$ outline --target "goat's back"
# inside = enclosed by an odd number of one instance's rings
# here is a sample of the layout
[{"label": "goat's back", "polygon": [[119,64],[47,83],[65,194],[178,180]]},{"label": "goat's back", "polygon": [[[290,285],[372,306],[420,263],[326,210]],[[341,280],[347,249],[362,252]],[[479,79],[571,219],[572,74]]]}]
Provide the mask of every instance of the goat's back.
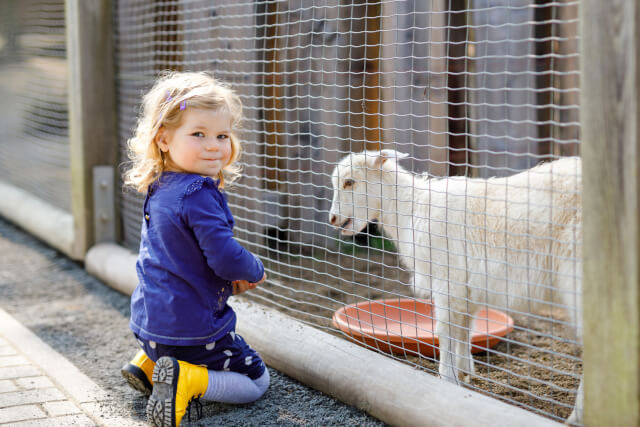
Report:
[{"label": "goat's back", "polygon": [[581,201],[581,159],[572,157],[542,164],[509,177],[484,179],[446,178],[423,183],[430,196],[423,214],[428,219],[421,224],[418,240],[423,243],[416,252],[416,259],[429,260],[415,265],[423,274],[447,284],[447,292],[459,293],[461,298],[480,303],[485,301],[503,307],[540,310],[539,303],[568,301],[580,289]]}]

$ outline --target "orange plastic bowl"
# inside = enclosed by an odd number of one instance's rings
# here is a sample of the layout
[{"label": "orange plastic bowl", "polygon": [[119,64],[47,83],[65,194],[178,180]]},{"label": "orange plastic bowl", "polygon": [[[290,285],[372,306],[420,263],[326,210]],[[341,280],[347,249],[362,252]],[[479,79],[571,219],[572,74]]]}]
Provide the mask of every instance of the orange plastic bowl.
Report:
[{"label": "orange plastic bowl", "polygon": [[[434,332],[436,323],[431,300],[395,299],[368,301],[346,306],[336,311],[333,317],[333,324],[357,342],[387,352],[397,354],[421,354],[425,356],[435,357],[438,353],[438,338]],[[481,352],[498,344],[501,338],[513,330],[513,319],[501,311],[490,309],[482,309],[474,316],[471,340],[473,353]]]}]

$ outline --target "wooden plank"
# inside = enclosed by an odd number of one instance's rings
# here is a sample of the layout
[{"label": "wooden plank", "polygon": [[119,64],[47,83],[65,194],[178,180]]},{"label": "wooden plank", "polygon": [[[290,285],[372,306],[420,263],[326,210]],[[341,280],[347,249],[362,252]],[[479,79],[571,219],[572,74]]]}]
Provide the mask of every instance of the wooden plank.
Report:
[{"label": "wooden plank", "polygon": [[182,50],[183,44],[180,38],[180,28],[178,22],[180,17],[179,10],[179,2],[172,0],[152,0],[154,8],[153,36],[154,46],[153,50],[154,56],[154,68],[157,72],[169,69],[179,71],[184,71],[182,56]]},{"label": "wooden plank", "polygon": [[553,39],[554,25],[553,20],[556,7],[551,0],[535,0],[533,31],[534,42],[533,40],[535,58],[533,71],[537,73],[535,79],[537,114],[535,119],[539,122],[537,126],[538,140],[535,145],[536,153],[542,156],[535,161],[551,160],[549,155],[553,152],[553,127],[550,122],[553,117],[553,73],[556,58],[551,56],[553,49]]},{"label": "wooden plank", "polygon": [[264,117],[264,128],[266,141],[265,150],[265,171],[266,185],[269,190],[278,190],[283,186],[282,182],[286,176],[284,172],[286,162],[285,153],[283,147],[286,143],[284,110],[285,106],[285,100],[284,85],[286,77],[283,73],[284,69],[282,62],[286,53],[282,51],[285,46],[286,18],[286,2],[276,1],[266,3],[265,8],[264,59],[262,71],[263,84],[262,105]]},{"label": "wooden plank", "polygon": [[583,0],[580,5],[581,105],[583,172],[584,258],[584,331],[585,425],[640,426],[640,287],[639,191],[638,125],[640,121],[638,101],[640,97],[638,51],[640,45],[639,26],[640,4],[626,0]]},{"label": "wooden plank", "polygon": [[469,85],[474,88],[471,99],[472,131],[473,164],[477,166],[474,175],[482,177],[511,175],[518,170],[530,168],[537,163],[537,158],[526,153],[538,154],[537,102],[535,66],[534,20],[535,8],[529,7],[532,0],[476,0],[473,4],[474,9],[470,16],[473,27],[473,39],[474,73]]},{"label": "wooden plank", "polygon": [[288,241],[295,243],[286,250],[307,253],[315,249],[336,246],[332,237],[336,231],[328,223],[327,219],[332,195],[329,176],[337,160],[347,152],[379,148],[382,137],[380,114],[379,43],[380,7],[361,0],[342,2],[331,0],[317,8],[306,9],[299,0],[289,0],[281,32],[286,52],[282,55],[286,65],[282,67],[284,92],[287,102],[283,118],[286,123],[285,145],[286,171],[282,178],[288,182],[281,188],[287,193],[284,214]]},{"label": "wooden plank", "polygon": [[338,27],[343,39],[341,43],[342,61],[341,71],[346,78],[346,85],[341,91],[347,102],[348,145],[344,151],[358,152],[364,149],[373,150],[379,149],[382,138],[380,107],[381,75],[380,77],[381,7],[380,3],[372,3],[365,0],[352,0],[341,4],[338,17]]},{"label": "wooden plank", "polygon": [[575,156],[580,154],[579,97],[580,89],[578,47],[578,3],[573,0],[562,0],[558,6],[555,18],[559,21],[555,26],[555,35],[558,39],[553,49],[558,56],[554,61],[554,71],[558,72],[558,76],[554,78],[554,88],[559,89],[555,95],[554,104],[560,108],[555,108],[553,120],[558,123],[554,129],[554,154],[562,156]]},{"label": "wooden plank", "polygon": [[345,94],[350,58],[339,55],[343,51],[339,46],[348,36],[340,33],[345,11],[353,9],[349,4],[335,0],[326,1],[321,8],[305,9],[301,0],[290,0],[288,8],[297,12],[288,13],[289,24],[285,30],[289,36],[285,45],[289,48],[287,54],[287,84],[288,108],[285,116],[288,132],[287,168],[288,216],[289,241],[294,242],[295,246],[288,249],[302,253],[310,253],[317,248],[330,247],[335,243],[328,237],[336,231],[327,222],[331,194],[329,177],[334,163],[350,143],[349,136],[352,129],[350,122],[349,100]]},{"label": "wooden plank", "polygon": [[257,191],[264,203],[263,233],[268,233],[270,247],[293,252],[330,245],[327,235],[333,232],[327,222],[331,191],[329,187],[329,175],[333,166],[349,142],[350,129],[348,107],[348,96],[344,94],[349,81],[347,67],[348,57],[339,57],[338,44],[341,39],[340,10],[351,10],[350,5],[342,5],[336,0],[326,2],[310,9],[300,0],[258,3],[258,39],[263,61],[258,70],[262,77],[261,103],[264,137],[262,162],[258,165],[266,176],[266,189]]},{"label": "wooden plank", "polygon": [[[262,89],[261,79],[258,73],[261,69],[259,61],[261,54],[256,48],[258,31],[254,4],[250,2],[237,2],[233,0],[216,1],[215,17],[220,25],[237,27],[237,32],[230,33],[228,29],[220,28],[217,34],[212,37],[217,41],[215,55],[222,60],[215,63],[215,74],[227,81],[231,82],[234,89],[242,98],[244,109],[244,119],[239,133],[243,149],[241,160],[243,167],[242,176],[237,185],[229,188],[230,200],[236,220],[236,235],[244,241],[263,246],[262,225],[270,222],[271,217],[264,208],[263,203],[265,191],[265,172],[269,170],[264,165],[262,115],[260,97]],[[252,251],[257,252],[257,246],[249,246]]]},{"label": "wooden plank", "polygon": [[382,65],[384,86],[383,95],[383,126],[386,135],[385,140],[395,148],[412,156],[409,167],[416,172],[427,172],[441,177],[447,174],[448,137],[447,72],[447,31],[448,1],[438,0],[422,2],[400,2],[387,0],[382,3]]},{"label": "wooden plank", "polygon": [[[120,157],[120,161],[124,162],[128,161],[127,148],[127,142],[136,126],[142,95],[151,87],[156,73],[154,57],[156,52],[148,46],[154,46],[154,34],[152,30],[155,24],[154,19],[154,5],[151,0],[118,0],[114,25],[114,30],[118,34],[116,50],[116,69],[117,89],[116,96],[118,104],[117,109],[118,115],[117,119]],[[132,189],[118,190],[120,212],[117,216],[121,224],[121,236],[120,241],[132,248],[139,248],[143,196]],[[124,171],[120,169],[119,174]]]},{"label": "wooden plank", "polygon": [[468,118],[469,110],[468,103],[469,55],[468,57],[469,38],[471,31],[468,20],[469,10],[469,0],[449,0],[449,27],[447,31],[447,70],[449,74],[447,79],[448,97],[448,154],[447,158],[448,164],[448,175],[468,175],[470,171],[468,166],[470,162],[469,139],[469,122]]},{"label": "wooden plank", "polygon": [[[229,202],[232,208],[236,222],[235,232],[237,237],[247,243],[261,243],[262,224],[265,224],[265,210],[262,205],[265,177],[265,171],[276,171],[278,168],[265,168],[263,151],[264,145],[262,127],[260,120],[262,104],[260,98],[265,83],[259,75],[262,68],[259,64],[260,51],[258,42],[265,36],[258,31],[264,31],[263,26],[257,26],[256,6],[251,3],[244,3],[231,0],[221,0],[214,3],[208,0],[190,0],[180,3],[180,15],[179,19],[183,41],[181,48],[185,70],[211,72],[216,78],[228,83],[241,99],[243,104],[243,120],[237,132],[242,146],[242,153],[240,161],[243,166],[241,177],[236,184],[228,186]],[[254,245],[251,250],[258,251]],[[275,123],[270,119],[269,124]]]},{"label": "wooden plank", "polygon": [[118,157],[118,147],[116,135],[116,121],[112,33],[112,2],[107,0],[98,1],[66,0],[67,49],[69,73],[69,106],[72,201],[72,213],[74,220],[74,245],[71,257],[81,259],[93,242],[93,220],[92,168],[96,165],[116,165]]},{"label": "wooden plank", "polygon": [[17,39],[19,22],[19,12],[20,6],[17,1],[4,1],[0,3],[0,36],[4,41],[4,45],[2,49],[2,56],[5,58],[10,58],[18,53],[18,46]]}]

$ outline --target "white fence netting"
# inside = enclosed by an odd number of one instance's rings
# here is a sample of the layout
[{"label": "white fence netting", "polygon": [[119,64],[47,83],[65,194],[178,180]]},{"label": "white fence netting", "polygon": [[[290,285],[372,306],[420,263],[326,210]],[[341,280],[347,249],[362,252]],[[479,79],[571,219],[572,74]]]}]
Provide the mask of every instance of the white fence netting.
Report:
[{"label": "white fence netting", "polygon": [[[415,217],[411,229],[424,236],[415,244],[446,255],[410,287],[413,267],[426,261],[418,250],[402,262],[397,251],[408,241],[390,239],[383,219],[371,223],[356,237],[342,238],[328,222],[332,198],[331,173],[338,161],[350,153],[386,148],[409,154],[401,163],[409,171],[433,177],[462,176],[477,178],[510,177],[541,162],[579,155],[577,0],[522,0],[290,1],[119,0],[115,2],[119,133],[122,152],[134,126],[141,95],[161,70],[208,70],[231,83],[244,102],[246,115],[242,130],[244,178],[229,191],[238,239],[264,259],[270,280],[250,297],[335,334],[371,337],[367,344],[373,350],[394,352],[393,357],[437,374],[438,363],[415,315],[433,325],[425,300],[433,282],[446,282],[451,288],[468,283],[464,278],[475,277],[476,291],[494,280],[503,284],[506,301],[518,287],[531,290],[518,309],[488,303],[481,306],[513,315],[514,330],[474,356],[476,373],[467,386],[556,419],[566,419],[572,408],[581,371],[581,345],[574,329],[581,281],[580,253],[579,190],[571,186],[560,189],[557,182],[576,181],[578,166],[563,173],[551,168],[520,181],[510,179],[483,181],[493,192],[473,192],[468,184],[455,194],[445,185],[426,205],[432,217]],[[120,198],[125,246],[138,249],[141,198],[125,191]],[[342,331],[331,322],[336,311],[360,302],[365,308],[347,315],[348,331]],[[464,312],[476,302],[470,290],[463,308],[449,304],[445,309]],[[437,219],[446,231],[439,235],[428,219]],[[498,337],[492,332],[481,337],[481,347]],[[574,197],[569,204],[559,205],[559,193]],[[534,190],[546,182],[551,190],[542,196]],[[485,248],[470,257],[464,248],[475,246]],[[485,218],[474,226],[465,221],[475,215]],[[467,230],[459,236],[447,234],[458,226]],[[454,199],[462,200],[462,209],[450,204]],[[374,319],[383,321],[372,329]]]},{"label": "white fence netting", "polygon": [[67,72],[65,37],[65,13],[63,0],[1,0],[0,5],[0,179],[25,190],[61,209],[70,211],[70,170],[68,128]]}]

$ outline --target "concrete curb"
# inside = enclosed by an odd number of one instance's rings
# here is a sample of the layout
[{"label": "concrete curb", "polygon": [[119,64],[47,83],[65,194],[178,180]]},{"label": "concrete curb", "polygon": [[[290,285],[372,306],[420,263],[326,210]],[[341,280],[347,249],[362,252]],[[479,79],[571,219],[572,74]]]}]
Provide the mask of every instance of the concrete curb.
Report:
[{"label": "concrete curb", "polygon": [[[12,381],[28,381],[46,376],[55,387],[44,388],[27,391],[10,390],[0,394],[0,413],[16,412],[15,425],[41,425],[63,425],[69,423],[74,425],[137,426],[145,426],[143,422],[121,417],[114,417],[107,411],[109,395],[67,359],[53,349],[2,309],[0,309],[0,335],[13,349],[17,350],[17,357],[21,360],[20,365],[9,368],[13,371],[5,375]],[[7,402],[8,398],[16,398],[16,393],[41,395],[34,398],[29,396],[21,400],[17,398],[15,403]],[[25,419],[25,412],[32,410],[33,419]],[[42,418],[45,413],[49,413],[49,418]],[[40,410],[38,405],[42,405],[46,410]],[[46,424],[46,420],[50,420],[52,424]],[[74,408],[79,408],[80,413]]]}]

